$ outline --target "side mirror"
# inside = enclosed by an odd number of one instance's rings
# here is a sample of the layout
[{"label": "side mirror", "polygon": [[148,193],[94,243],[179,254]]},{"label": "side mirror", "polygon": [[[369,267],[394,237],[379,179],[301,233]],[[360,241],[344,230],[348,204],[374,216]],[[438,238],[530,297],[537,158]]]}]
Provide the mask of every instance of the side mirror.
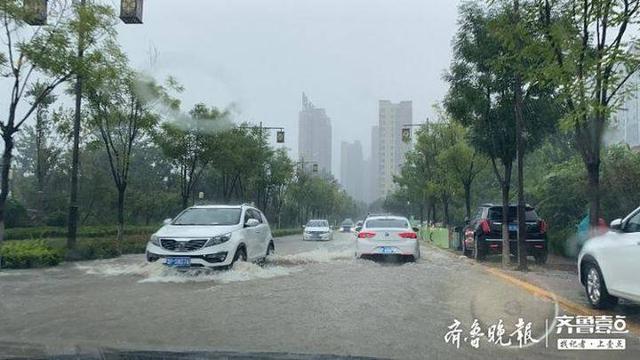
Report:
[{"label": "side mirror", "polygon": [[172,219],[171,218],[167,218],[163,220],[163,224],[165,225],[169,225],[172,221]]},{"label": "side mirror", "polygon": [[420,229],[418,227],[414,227],[412,228],[414,232],[419,233]]},{"label": "side mirror", "polygon": [[256,219],[250,218],[252,219],[248,219],[245,224],[245,227],[255,227],[259,225],[259,221]]},{"label": "side mirror", "polygon": [[362,229],[361,225],[360,227],[356,227],[355,230],[356,232],[360,232]]},{"label": "side mirror", "polygon": [[622,219],[615,219],[610,223],[610,227],[613,231],[614,230],[618,231],[622,229]]}]

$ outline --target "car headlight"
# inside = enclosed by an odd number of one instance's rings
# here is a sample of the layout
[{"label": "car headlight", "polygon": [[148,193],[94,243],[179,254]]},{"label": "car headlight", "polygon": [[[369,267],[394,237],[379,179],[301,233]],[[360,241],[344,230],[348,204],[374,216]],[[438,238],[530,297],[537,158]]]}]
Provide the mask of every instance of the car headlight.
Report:
[{"label": "car headlight", "polygon": [[231,233],[227,233],[227,234],[216,236],[212,238],[206,243],[205,247],[208,247],[222,244],[230,240],[231,236]]},{"label": "car headlight", "polygon": [[155,245],[160,247],[161,246],[160,242],[160,238],[159,237],[155,235],[151,235],[150,240],[151,244]]}]

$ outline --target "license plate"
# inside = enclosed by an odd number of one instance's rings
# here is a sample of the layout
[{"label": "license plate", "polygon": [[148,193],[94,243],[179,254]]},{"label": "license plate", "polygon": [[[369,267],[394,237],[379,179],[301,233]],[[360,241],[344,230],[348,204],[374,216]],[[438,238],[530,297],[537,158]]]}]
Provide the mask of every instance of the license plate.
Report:
[{"label": "license plate", "polygon": [[382,254],[395,254],[399,253],[399,250],[397,248],[393,247],[380,247],[379,249],[378,247],[378,252]]},{"label": "license plate", "polygon": [[516,224],[509,224],[509,231],[517,231],[518,229],[518,225]]},{"label": "license plate", "polygon": [[186,257],[182,257],[174,258],[170,257],[165,259],[165,264],[169,266],[180,267],[189,267],[191,258]]}]

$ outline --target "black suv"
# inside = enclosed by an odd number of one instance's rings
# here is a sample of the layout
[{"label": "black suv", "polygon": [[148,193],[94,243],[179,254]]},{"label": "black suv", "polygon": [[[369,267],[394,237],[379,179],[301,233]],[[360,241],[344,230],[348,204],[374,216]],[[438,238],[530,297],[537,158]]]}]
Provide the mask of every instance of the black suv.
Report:
[{"label": "black suv", "polygon": [[[481,260],[485,258],[487,254],[493,254],[502,253],[502,233],[503,209],[501,205],[485,204],[479,207],[476,214],[465,229],[462,245],[463,252],[466,256]],[[539,218],[533,207],[527,205],[525,218],[527,232],[526,236],[527,254],[533,256],[538,264],[546,263],[548,254],[547,225],[543,220]],[[511,255],[517,255],[517,205],[509,205],[508,221],[510,246]]]}]

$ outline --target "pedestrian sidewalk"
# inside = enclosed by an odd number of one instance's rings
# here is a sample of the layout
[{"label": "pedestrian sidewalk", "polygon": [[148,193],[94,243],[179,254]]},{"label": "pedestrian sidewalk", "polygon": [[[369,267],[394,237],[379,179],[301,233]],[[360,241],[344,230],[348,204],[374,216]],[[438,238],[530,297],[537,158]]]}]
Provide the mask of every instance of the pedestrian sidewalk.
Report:
[{"label": "pedestrian sidewalk", "polygon": [[[621,299],[619,304],[613,309],[609,311],[596,310],[591,307],[586,297],[584,288],[578,277],[576,260],[554,255],[549,256],[547,264],[543,265],[537,265],[530,261],[528,273],[515,270],[517,265],[513,264],[509,269],[502,269],[501,256],[489,256],[486,261],[480,263],[489,273],[520,287],[524,288],[537,296],[555,298],[563,309],[575,315],[597,315],[601,314],[626,316],[629,325],[636,333],[640,332],[640,304],[627,301]],[[464,257],[461,252],[449,249],[443,250],[463,260],[475,263],[475,260]]]}]

